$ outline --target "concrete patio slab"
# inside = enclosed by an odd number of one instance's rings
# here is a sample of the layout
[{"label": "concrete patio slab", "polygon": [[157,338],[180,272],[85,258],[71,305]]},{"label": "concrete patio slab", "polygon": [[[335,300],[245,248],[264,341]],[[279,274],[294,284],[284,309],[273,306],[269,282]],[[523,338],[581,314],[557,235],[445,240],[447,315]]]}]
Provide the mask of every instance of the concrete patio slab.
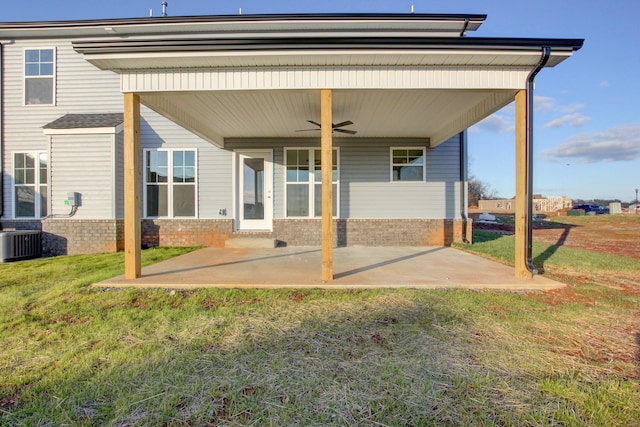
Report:
[{"label": "concrete patio slab", "polygon": [[316,247],[289,247],[268,249],[228,248],[206,248],[143,268],[142,277],[134,280],[126,280],[122,275],[95,285],[102,287],[125,287],[186,289],[211,287],[234,288],[316,288],[339,289],[398,288],[404,287],[429,289],[446,288],[528,290],[547,290],[560,288],[566,285],[540,276],[527,280],[515,278],[513,268],[460,250],[444,247],[361,247],[355,246],[334,249],[334,280],[326,283],[321,282],[321,250]]}]

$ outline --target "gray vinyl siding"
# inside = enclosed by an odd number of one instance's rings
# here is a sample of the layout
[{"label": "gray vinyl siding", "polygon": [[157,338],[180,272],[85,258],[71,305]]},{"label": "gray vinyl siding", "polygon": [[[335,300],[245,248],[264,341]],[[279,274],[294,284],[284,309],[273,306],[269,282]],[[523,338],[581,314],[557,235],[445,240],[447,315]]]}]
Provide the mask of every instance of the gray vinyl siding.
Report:
[{"label": "gray vinyl siding", "polygon": [[426,219],[457,218],[461,216],[460,203],[460,147],[459,136],[456,136],[435,148],[426,150],[426,180],[422,182],[390,182],[390,147],[421,146],[416,144],[408,144],[402,141],[390,141],[366,144],[344,144],[340,151],[341,163],[340,179],[341,193],[341,218],[403,219]]},{"label": "gray vinyl siding", "polygon": [[115,135],[114,144],[114,154],[115,174],[113,177],[115,189],[114,208],[116,219],[124,219],[124,132],[120,132]]},{"label": "gray vinyl siding", "polygon": [[[197,151],[198,169],[197,183],[198,193],[198,218],[207,219],[230,218],[233,212],[232,161],[232,152],[216,147],[192,133],[145,107],[141,107],[141,143],[142,149],[181,149],[188,150],[193,149]],[[219,214],[222,209],[226,209],[227,216]]]},{"label": "gray vinyl siding", "polygon": [[[43,134],[42,127],[67,113],[92,113],[121,112],[123,108],[122,95],[119,91],[119,77],[111,72],[99,70],[87,62],[73,50],[69,40],[16,40],[15,43],[4,45],[4,100],[5,104],[4,155],[4,217],[13,217],[13,209],[11,157],[13,152],[38,151],[47,151],[49,138]],[[31,48],[56,48],[56,105],[24,105],[24,50]]]},{"label": "gray vinyl siding", "polygon": [[[42,127],[67,113],[106,113],[123,111],[123,98],[120,88],[119,76],[113,72],[99,70],[87,62],[72,49],[70,40],[19,40],[12,44],[4,46],[5,105],[4,162],[6,175],[11,174],[11,156],[13,152],[48,151],[48,137],[43,134]],[[142,105],[141,110],[141,144],[143,148],[173,148],[194,149],[198,150],[198,218],[226,218],[218,213],[223,209],[227,210],[227,219],[232,213],[232,156],[230,152],[219,149]],[[52,106],[24,106],[24,48],[56,48],[56,103]],[[122,139],[121,135],[116,137],[116,146],[114,170],[109,183],[119,189],[111,202],[109,212],[103,207],[95,210],[86,206],[79,210],[76,218],[99,215],[103,218],[122,218],[124,214],[123,190]],[[8,176],[4,181],[4,217],[13,217],[12,179]],[[59,196],[64,193],[65,199],[67,189],[58,189],[52,183],[52,191],[57,193],[51,201],[55,213],[68,210],[57,205]],[[78,153],[81,157],[80,164],[90,158],[93,147],[87,151]],[[113,146],[108,158],[114,160]],[[78,161],[77,155],[69,161]]]},{"label": "gray vinyl siding", "polygon": [[[49,151],[49,138],[43,134],[42,127],[67,113],[98,113],[123,112],[123,101],[118,74],[95,68],[72,49],[70,40],[20,40],[4,46],[4,93],[5,97],[4,136],[4,217],[13,218],[12,152]],[[390,147],[425,144],[417,140],[376,140],[352,138],[335,140],[336,147],[340,147],[340,218],[456,218],[461,216],[460,154],[459,137],[457,136],[434,149],[428,149],[426,155],[426,181],[418,183],[390,183]],[[319,147],[318,139],[294,140],[229,141],[224,150],[216,147],[142,105],[141,110],[141,144],[143,149],[173,148],[198,150],[198,217],[203,219],[232,218],[234,211],[233,149],[266,148],[274,150],[274,218],[285,217],[284,147]],[[83,204],[75,218],[123,218],[122,134],[114,136],[98,135],[91,143],[79,143],[74,138],[87,138],[87,136],[69,138],[55,135],[50,162],[50,186],[52,214],[68,213],[68,207],[63,204],[69,190],[83,193]],[[56,47],[56,103],[52,106],[24,106],[24,48],[45,48]],[[108,195],[107,188],[116,193]]]},{"label": "gray vinyl siding", "polygon": [[[424,143],[414,140],[335,139],[334,146],[339,148],[340,176],[340,218],[373,219],[425,219],[460,218],[462,214],[461,206],[460,157],[460,137],[457,135],[435,148],[426,150],[426,178],[424,182],[390,182],[390,148],[411,146],[424,147]],[[318,141],[298,140],[265,140],[261,141],[235,140],[226,144],[229,150],[266,148],[274,150],[274,218],[285,218],[285,181],[284,148],[318,148]]]},{"label": "gray vinyl siding", "polygon": [[113,201],[115,196],[113,182],[114,161],[113,156],[113,134],[86,134],[84,135],[56,135],[52,136],[49,164],[50,168],[51,201],[50,202],[51,210],[50,214],[58,216],[68,214],[71,210],[70,206],[64,204],[68,192],[77,192],[81,194],[81,204],[74,218],[79,219],[113,219]]}]

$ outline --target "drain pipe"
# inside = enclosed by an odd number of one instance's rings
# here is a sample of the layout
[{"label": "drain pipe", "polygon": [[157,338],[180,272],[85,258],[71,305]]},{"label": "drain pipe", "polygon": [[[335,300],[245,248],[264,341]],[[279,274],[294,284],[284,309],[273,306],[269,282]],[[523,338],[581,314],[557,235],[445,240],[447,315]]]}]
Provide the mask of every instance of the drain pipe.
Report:
[{"label": "drain pipe", "polygon": [[461,37],[466,37],[466,32],[470,22],[470,18],[466,17],[468,18],[465,18],[465,22],[463,27],[459,35]]},{"label": "drain pipe", "polygon": [[527,107],[526,118],[526,136],[525,141],[526,163],[525,183],[526,193],[525,197],[526,201],[526,223],[525,244],[526,248],[525,255],[525,265],[532,275],[537,274],[537,270],[533,264],[532,251],[533,211],[533,119],[534,99],[533,95],[534,87],[534,80],[536,76],[544,67],[548,61],[551,53],[551,47],[543,47],[541,59],[536,66],[527,77],[527,82],[526,103]]},{"label": "drain pipe", "polygon": [[0,40],[0,218],[4,217],[4,171],[5,131],[5,101],[4,92],[5,94],[4,85],[4,43]]},{"label": "drain pipe", "polygon": [[459,148],[460,172],[460,207],[461,217],[463,221],[463,234],[462,232],[463,243],[472,243],[472,235],[467,234],[469,218],[468,213],[468,157],[467,153],[468,149],[467,131],[465,130],[459,133],[459,138],[460,144]]}]

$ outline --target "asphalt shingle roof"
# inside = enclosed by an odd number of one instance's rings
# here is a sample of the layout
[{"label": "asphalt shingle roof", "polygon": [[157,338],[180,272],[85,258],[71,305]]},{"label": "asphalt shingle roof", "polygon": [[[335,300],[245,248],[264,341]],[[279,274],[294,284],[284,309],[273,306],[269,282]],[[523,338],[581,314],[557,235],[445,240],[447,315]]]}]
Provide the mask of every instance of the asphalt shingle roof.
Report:
[{"label": "asphalt shingle roof", "polygon": [[95,114],[67,114],[44,126],[43,129],[67,129],[90,128],[115,127],[123,123],[124,119],[123,113],[99,113]]}]

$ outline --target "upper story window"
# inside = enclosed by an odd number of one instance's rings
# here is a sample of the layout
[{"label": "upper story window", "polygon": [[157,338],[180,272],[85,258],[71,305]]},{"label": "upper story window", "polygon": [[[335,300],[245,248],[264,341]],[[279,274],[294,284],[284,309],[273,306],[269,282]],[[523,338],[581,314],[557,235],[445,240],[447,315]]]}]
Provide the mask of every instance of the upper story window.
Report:
[{"label": "upper story window", "polygon": [[55,60],[55,49],[51,48],[43,49],[25,49],[24,76],[25,80],[24,85],[25,101],[25,105],[53,105],[55,102],[55,71],[56,67]]},{"label": "upper story window", "polygon": [[14,161],[14,218],[38,218],[47,216],[47,189],[48,179],[47,168],[48,166],[47,155],[44,151],[39,153],[14,153],[13,159]]},{"label": "upper story window", "polygon": [[420,147],[414,147],[410,148],[391,148],[391,181],[425,181],[425,149]]},{"label": "upper story window", "polygon": [[196,217],[197,207],[196,150],[190,150],[164,149],[162,150],[146,150],[144,157],[144,202],[144,217]]}]

